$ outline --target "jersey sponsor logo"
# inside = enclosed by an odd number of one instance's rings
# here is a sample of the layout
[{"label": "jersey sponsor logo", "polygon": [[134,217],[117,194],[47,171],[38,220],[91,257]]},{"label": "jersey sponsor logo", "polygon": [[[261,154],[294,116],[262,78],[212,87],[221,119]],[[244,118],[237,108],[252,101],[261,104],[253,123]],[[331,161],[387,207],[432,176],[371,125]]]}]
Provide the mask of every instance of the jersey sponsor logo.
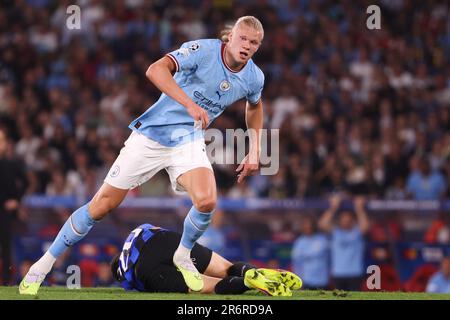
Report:
[{"label": "jersey sponsor logo", "polygon": [[218,113],[224,110],[226,106],[223,106],[219,103],[217,103],[210,99],[206,98],[203,94],[198,91],[194,91],[194,96],[196,99],[196,103],[203,108],[209,111],[214,113]]},{"label": "jersey sponsor logo", "polygon": [[120,167],[117,165],[115,165],[112,169],[110,175],[112,177],[117,177],[119,175],[120,171]]},{"label": "jersey sponsor logo", "polygon": [[220,84],[219,88],[221,89],[219,90],[226,92],[224,91],[228,91],[231,87],[231,83],[226,80],[223,80]]}]

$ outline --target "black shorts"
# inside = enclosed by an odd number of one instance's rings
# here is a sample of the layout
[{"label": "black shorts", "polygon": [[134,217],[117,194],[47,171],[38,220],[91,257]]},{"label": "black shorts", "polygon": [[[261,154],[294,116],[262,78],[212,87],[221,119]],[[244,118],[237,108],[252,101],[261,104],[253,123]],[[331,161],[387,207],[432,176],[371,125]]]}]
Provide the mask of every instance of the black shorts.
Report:
[{"label": "black shorts", "polygon": [[[147,242],[142,249],[135,268],[136,277],[144,284],[145,291],[150,292],[169,292],[188,293],[188,288],[182,275],[173,264],[173,256],[181,240],[181,235],[175,232],[163,230],[158,232],[151,238]],[[191,252],[191,257],[198,271],[202,273],[206,270],[211,260],[212,254],[211,250],[203,246],[196,243]]]}]

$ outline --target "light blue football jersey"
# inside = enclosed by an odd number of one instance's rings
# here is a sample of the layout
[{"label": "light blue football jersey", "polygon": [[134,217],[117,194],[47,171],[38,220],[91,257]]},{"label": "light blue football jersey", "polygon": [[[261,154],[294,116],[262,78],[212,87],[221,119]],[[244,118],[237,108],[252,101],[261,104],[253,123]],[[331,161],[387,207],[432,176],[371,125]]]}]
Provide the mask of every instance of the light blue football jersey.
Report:
[{"label": "light blue football jersey", "polygon": [[358,226],[354,226],[351,230],[345,230],[336,226],[332,232],[331,245],[331,274],[335,277],[358,277],[362,275],[364,270],[364,238]]},{"label": "light blue football jersey", "polygon": [[441,270],[432,276],[429,281],[426,288],[426,292],[433,293],[445,293],[450,294],[450,278],[446,277]]},{"label": "light blue football jersey", "polygon": [[[176,63],[176,72],[173,79],[194,102],[207,111],[210,121],[208,125],[224,111],[226,107],[243,98],[247,99],[250,103],[255,104],[259,101],[264,84],[264,74],[250,58],[244,68],[237,72],[232,70],[226,65],[223,54],[225,45],[220,39],[203,39],[185,43],[178,49],[166,55]],[[204,130],[194,128],[194,119],[190,116],[185,107],[163,93],[157,102],[150,106],[148,110],[130,124],[129,128],[140,132],[151,139],[156,141],[165,146],[172,147],[204,137]]]},{"label": "light blue football jersey", "polygon": [[310,287],[326,287],[329,282],[329,241],[325,235],[317,233],[309,236],[303,235],[297,239],[294,243],[291,254],[293,269],[295,273],[301,276],[304,284]]}]

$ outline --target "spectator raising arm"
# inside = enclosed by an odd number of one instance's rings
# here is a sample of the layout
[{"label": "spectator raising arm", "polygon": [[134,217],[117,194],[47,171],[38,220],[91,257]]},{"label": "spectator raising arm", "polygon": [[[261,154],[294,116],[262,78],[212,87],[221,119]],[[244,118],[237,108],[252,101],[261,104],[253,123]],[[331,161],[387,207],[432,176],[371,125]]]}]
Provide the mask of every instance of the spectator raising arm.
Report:
[{"label": "spectator raising arm", "polygon": [[354,209],[356,214],[357,220],[361,233],[364,234],[369,230],[369,221],[367,213],[365,209],[365,201],[364,197],[360,196],[359,196],[354,199]]},{"label": "spectator raising arm", "polygon": [[332,228],[332,222],[333,218],[340,206],[342,200],[339,196],[335,195],[330,198],[330,206],[328,210],[326,210],[320,219],[318,223],[319,228],[323,231],[326,232],[331,232]]}]

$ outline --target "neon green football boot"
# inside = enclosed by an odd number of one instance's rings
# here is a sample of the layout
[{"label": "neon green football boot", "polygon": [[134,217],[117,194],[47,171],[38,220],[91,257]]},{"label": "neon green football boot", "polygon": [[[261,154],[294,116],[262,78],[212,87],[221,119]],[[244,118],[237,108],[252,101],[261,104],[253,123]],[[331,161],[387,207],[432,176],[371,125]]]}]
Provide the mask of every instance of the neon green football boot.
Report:
[{"label": "neon green football boot", "polygon": [[178,270],[182,273],[185,282],[188,287],[193,291],[198,292],[202,290],[204,285],[203,279],[198,271],[195,267],[190,259],[183,260],[179,260],[179,261],[174,259],[173,261]]},{"label": "neon green football boot", "polygon": [[266,278],[270,280],[279,282],[283,284],[288,288],[292,290],[297,290],[301,289],[302,285],[302,281],[300,277],[296,275],[296,274],[286,270],[278,269],[271,269],[261,268],[256,270],[259,270],[257,271],[263,274]]},{"label": "neon green football boot", "polygon": [[274,296],[292,296],[292,291],[281,282],[271,280],[267,278],[260,272],[256,269],[251,269],[247,270],[244,276],[244,283],[247,287],[258,290],[262,292],[267,295]]},{"label": "neon green football boot", "polygon": [[19,286],[19,293],[23,295],[37,295],[39,289],[41,285],[45,278],[45,275],[40,275],[32,276],[36,277],[36,281],[35,281],[28,283],[26,280],[28,273],[21,282]]}]

